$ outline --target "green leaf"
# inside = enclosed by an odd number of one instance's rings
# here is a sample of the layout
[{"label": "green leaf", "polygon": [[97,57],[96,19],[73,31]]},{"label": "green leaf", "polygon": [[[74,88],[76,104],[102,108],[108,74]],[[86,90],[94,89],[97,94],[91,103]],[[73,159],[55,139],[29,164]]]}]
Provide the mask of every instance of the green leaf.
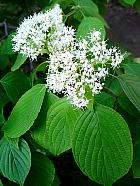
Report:
[{"label": "green leaf", "polygon": [[60,181],[57,175],[56,174],[52,184],[50,185],[53,186],[60,186]]},{"label": "green leaf", "polygon": [[124,69],[126,74],[135,75],[140,77],[140,64],[136,63],[129,63],[124,65]]},{"label": "green leaf", "polygon": [[122,95],[118,97],[118,102],[121,107],[128,113],[133,116],[139,118],[140,117],[140,113],[138,111],[135,107],[129,100],[125,95]]},{"label": "green leaf", "polygon": [[47,114],[49,109],[51,105],[55,103],[55,102],[59,100],[59,98],[54,94],[50,92],[47,92],[44,98],[44,99],[41,110],[36,120],[34,125],[31,129],[30,134],[31,132],[31,136],[36,143],[45,149],[48,150],[48,146],[46,132],[46,126]]},{"label": "green leaf", "polygon": [[99,103],[112,108],[114,107],[114,102],[113,97],[108,94],[104,92],[102,92],[100,93],[95,95],[95,101],[97,101]]},{"label": "green leaf", "polygon": [[47,138],[49,147],[49,151],[54,155],[58,155],[62,153],[71,148],[71,142],[73,130],[75,123],[78,117],[81,113],[81,110],[76,109],[65,99],[61,99],[51,106],[48,112],[48,114],[46,126]]},{"label": "green leaf", "polygon": [[124,2],[125,3],[129,5],[133,5],[134,4],[136,0],[123,0]]},{"label": "green leaf", "polygon": [[[2,138],[0,142],[0,169],[3,175],[10,180],[15,182],[21,185],[23,185],[25,179],[29,171],[31,163],[31,156],[29,147],[27,143],[23,139],[19,140],[19,144],[18,141],[18,139],[12,139]],[[17,145],[18,142],[18,147]]]},{"label": "green leaf", "polygon": [[140,1],[138,0],[136,0],[134,5],[139,14],[140,14]]},{"label": "green leaf", "polygon": [[0,186],[4,186],[3,185],[1,181],[0,179]]},{"label": "green leaf", "polygon": [[37,72],[41,72],[42,70],[43,74],[45,72],[48,65],[48,64],[47,60],[46,62],[44,62],[38,65],[32,74],[32,85],[33,83]]},{"label": "green leaf", "polygon": [[109,88],[114,95],[118,96],[122,94],[123,92],[123,91],[118,80],[117,79],[113,79],[111,82],[110,86],[109,87]]},{"label": "green leaf", "polygon": [[43,72],[45,71],[47,66],[48,66],[48,61],[46,61],[38,65],[36,69],[35,68],[35,73],[38,72],[44,71]]},{"label": "green leaf", "polygon": [[55,95],[51,93],[47,93],[46,99],[45,99],[43,104],[42,109],[36,121],[37,125],[34,125],[33,129],[31,131],[31,135],[35,142],[45,149],[50,151],[52,154],[57,155],[71,148],[71,134],[73,130],[73,126],[77,117],[77,116],[82,112],[78,110],[74,110],[74,109],[68,101],[64,99],[60,99],[60,101]]},{"label": "green leaf", "polygon": [[75,160],[82,172],[88,176],[89,178],[98,183],[107,186],[109,186],[128,172],[129,168],[131,167],[133,155],[132,150],[132,144],[130,132],[127,125],[125,121],[117,112],[110,108],[102,105],[98,104],[95,113],[87,110],[80,116],[75,125],[75,129],[73,135],[73,141],[72,148]]},{"label": "green leaf", "polygon": [[106,20],[99,14],[95,14],[94,17],[96,17],[102,22],[105,27],[109,29],[110,28]]},{"label": "green leaf", "polygon": [[13,109],[10,116],[9,117],[7,122],[5,123],[4,128],[4,134],[11,138],[16,138],[21,136],[22,135],[32,126],[40,111],[43,101],[46,90],[46,86],[42,84],[37,84],[37,85],[33,87],[24,94],[19,100]]},{"label": "green leaf", "polygon": [[96,17],[108,28],[107,22],[105,20],[99,13],[99,11],[97,5],[91,0],[74,0],[74,2],[76,6],[75,8],[76,12],[74,14],[74,18],[81,22],[81,21],[83,18],[83,16],[87,16]]},{"label": "green leaf", "polygon": [[102,21],[101,22],[98,18],[94,17],[84,17],[84,18],[81,22],[79,26],[77,31],[76,36],[78,39],[82,37],[86,37],[91,31],[96,30],[100,30],[103,40],[105,37],[105,29],[103,24]]},{"label": "green leaf", "polygon": [[11,34],[4,40],[3,41],[0,48],[0,54],[8,54],[9,55],[14,54],[14,52],[12,48],[12,43],[13,33]]},{"label": "green leaf", "polygon": [[3,123],[4,125],[5,119],[2,112],[0,110],[0,125],[1,127]]},{"label": "green leaf", "polygon": [[31,87],[30,84],[29,80],[23,73],[19,71],[14,71],[16,72],[10,72],[5,75],[0,81],[6,92],[10,100],[14,103],[16,103],[22,95],[24,93]]},{"label": "green leaf", "polygon": [[55,171],[53,163],[45,156],[39,153],[32,153],[31,164],[31,168],[29,173],[27,177],[24,185],[27,186],[51,186],[51,185],[53,182],[55,175]]},{"label": "green leaf", "polygon": [[136,178],[140,178],[140,140],[139,140],[135,143],[134,148],[134,155],[132,167],[133,173],[133,177]]},{"label": "green leaf", "polygon": [[4,70],[7,66],[9,62],[9,57],[6,55],[0,55],[0,70]]},{"label": "green leaf", "polygon": [[20,68],[21,65],[24,64],[25,60],[26,62],[27,56],[24,55],[19,53],[17,56],[17,58],[14,64],[11,69],[11,71],[14,71]]},{"label": "green leaf", "polygon": [[129,75],[125,74],[118,76],[120,84],[124,92],[129,99],[139,111],[140,113],[140,77],[136,76]]},{"label": "green leaf", "polygon": [[75,5],[79,7],[77,8],[81,9],[79,10],[82,11],[85,16],[93,16],[98,13],[99,13],[97,5],[91,0],[85,0],[87,1],[83,0],[74,0]]},{"label": "green leaf", "polygon": [[[9,100],[7,96],[6,93],[3,92],[0,88],[0,109],[3,109],[4,106],[9,102]],[[0,87],[1,88],[1,87]]]}]

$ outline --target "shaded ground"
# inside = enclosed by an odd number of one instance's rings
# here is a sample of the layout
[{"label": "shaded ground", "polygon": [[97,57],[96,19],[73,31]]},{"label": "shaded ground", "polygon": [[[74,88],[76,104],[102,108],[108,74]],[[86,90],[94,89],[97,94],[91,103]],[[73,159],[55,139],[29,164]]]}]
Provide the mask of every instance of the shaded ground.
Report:
[{"label": "shaded ground", "polygon": [[140,15],[132,8],[121,7],[121,6],[113,4],[109,4],[108,7],[108,12],[105,18],[108,23],[108,24],[110,27],[110,29],[108,31],[108,36],[114,43],[118,43],[119,44],[128,51],[132,52],[133,56],[136,57],[140,57]]}]

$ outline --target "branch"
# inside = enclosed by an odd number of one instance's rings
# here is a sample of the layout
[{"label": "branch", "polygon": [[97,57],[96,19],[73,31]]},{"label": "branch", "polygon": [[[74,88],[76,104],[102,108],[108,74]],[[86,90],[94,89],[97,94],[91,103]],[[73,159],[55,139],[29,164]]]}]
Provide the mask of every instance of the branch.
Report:
[{"label": "branch", "polygon": [[3,38],[0,38],[0,41],[4,39],[8,36],[8,29],[16,29],[16,27],[7,23],[5,19],[4,21],[0,23],[0,28],[3,27],[4,29],[4,36],[1,37]]}]

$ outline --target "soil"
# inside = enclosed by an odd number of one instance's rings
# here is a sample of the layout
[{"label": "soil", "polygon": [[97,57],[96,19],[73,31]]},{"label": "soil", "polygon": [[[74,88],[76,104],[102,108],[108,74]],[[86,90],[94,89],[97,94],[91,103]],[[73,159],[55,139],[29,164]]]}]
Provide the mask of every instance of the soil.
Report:
[{"label": "soil", "polygon": [[140,16],[136,10],[132,8],[128,8],[120,6],[121,5],[114,4],[110,3],[112,4],[109,4],[107,8],[108,8],[107,14],[105,17],[106,20],[110,28],[108,29],[107,34],[114,44],[118,44],[128,51],[131,52],[134,57],[140,57]]}]

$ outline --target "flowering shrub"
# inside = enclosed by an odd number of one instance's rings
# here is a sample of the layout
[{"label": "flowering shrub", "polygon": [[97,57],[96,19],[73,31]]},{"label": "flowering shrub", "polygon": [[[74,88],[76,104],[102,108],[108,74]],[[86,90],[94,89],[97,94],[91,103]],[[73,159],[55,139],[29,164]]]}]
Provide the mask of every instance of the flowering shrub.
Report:
[{"label": "flowering shrub", "polygon": [[[119,179],[132,170],[134,177],[140,177],[140,173],[139,164],[140,160],[139,153],[139,135],[140,101],[140,79],[139,75],[140,69],[140,64],[135,62],[129,58],[129,54],[122,49],[111,45],[105,36],[105,25],[107,28],[107,23],[99,13],[98,7],[92,0],[82,1],[75,0],[73,1],[50,1],[47,7],[40,12],[23,19],[18,28],[3,41],[0,46],[0,56],[6,56],[12,62],[4,68],[0,82],[1,82],[0,96],[1,102],[0,123],[1,127],[0,140],[0,170],[2,183],[7,178],[8,184],[11,181],[21,185],[38,185],[42,186],[55,185],[61,185],[58,177],[59,173],[53,163],[53,158],[59,156],[63,153],[73,155],[75,161],[81,171],[91,180],[99,184],[106,186],[110,186]],[[10,113],[6,112],[10,105]],[[124,3],[132,4],[128,0]],[[8,73],[9,66],[11,69]]]},{"label": "flowering shrub", "polygon": [[116,47],[107,49],[106,41],[102,40],[100,31],[93,30],[89,34],[86,39],[82,38],[79,40],[76,39],[74,29],[66,27],[62,21],[62,11],[57,4],[53,9],[44,13],[36,14],[32,17],[25,19],[18,29],[16,34],[13,39],[14,43],[13,47],[14,51],[18,51],[32,59],[33,60],[38,58],[36,57],[44,51],[48,52],[49,56],[49,67],[47,75],[47,84],[49,89],[54,93],[58,92],[59,93],[63,92],[75,106],[79,107],[83,107],[88,106],[89,100],[86,96],[86,89],[91,93],[94,98],[94,94],[99,93],[102,88],[103,83],[101,81],[108,73],[108,68],[112,67],[114,69],[122,62],[123,58],[121,52],[117,52]]}]

